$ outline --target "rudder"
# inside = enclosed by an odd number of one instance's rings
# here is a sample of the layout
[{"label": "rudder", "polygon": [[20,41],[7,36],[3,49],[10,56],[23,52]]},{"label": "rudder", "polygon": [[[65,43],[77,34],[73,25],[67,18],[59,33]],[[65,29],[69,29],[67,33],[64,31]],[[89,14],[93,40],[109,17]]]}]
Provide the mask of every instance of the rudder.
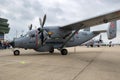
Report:
[{"label": "rudder", "polygon": [[116,37],[117,29],[117,22],[116,21],[112,21],[111,23],[110,21],[110,24],[108,28],[107,33],[108,39],[112,39]]}]

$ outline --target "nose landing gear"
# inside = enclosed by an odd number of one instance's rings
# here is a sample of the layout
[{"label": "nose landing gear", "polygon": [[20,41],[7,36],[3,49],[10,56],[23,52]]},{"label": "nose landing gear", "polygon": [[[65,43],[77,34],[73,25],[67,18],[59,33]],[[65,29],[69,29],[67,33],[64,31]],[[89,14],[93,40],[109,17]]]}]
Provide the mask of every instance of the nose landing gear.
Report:
[{"label": "nose landing gear", "polygon": [[20,51],[18,50],[14,50],[13,52],[15,56],[16,56],[20,55]]}]

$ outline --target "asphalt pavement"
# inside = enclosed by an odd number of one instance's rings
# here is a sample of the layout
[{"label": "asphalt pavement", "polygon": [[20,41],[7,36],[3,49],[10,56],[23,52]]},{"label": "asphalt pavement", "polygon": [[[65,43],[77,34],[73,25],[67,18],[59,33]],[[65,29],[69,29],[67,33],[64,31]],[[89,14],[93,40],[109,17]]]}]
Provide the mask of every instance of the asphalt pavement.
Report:
[{"label": "asphalt pavement", "polygon": [[51,54],[47,52],[43,53],[44,52],[36,52],[33,50],[26,50],[20,49],[21,53],[21,55],[19,56],[14,56],[12,51],[11,49],[1,50],[0,51],[0,80],[119,80],[120,78],[120,47],[110,47],[112,48],[106,47],[95,48],[79,47],[75,47],[71,48],[68,48],[69,54],[67,55],[61,55],[59,51],[55,50],[55,54]]}]

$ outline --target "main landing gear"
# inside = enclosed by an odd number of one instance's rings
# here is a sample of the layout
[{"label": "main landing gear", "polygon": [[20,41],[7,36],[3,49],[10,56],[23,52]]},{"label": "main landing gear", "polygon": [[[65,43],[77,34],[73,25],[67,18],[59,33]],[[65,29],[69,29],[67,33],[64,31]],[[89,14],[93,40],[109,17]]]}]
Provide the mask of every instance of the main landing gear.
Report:
[{"label": "main landing gear", "polygon": [[54,47],[51,47],[49,51],[49,53],[54,53]]},{"label": "main landing gear", "polygon": [[[62,55],[67,55],[68,53],[67,49],[62,49],[60,50],[61,54]],[[20,55],[20,51],[18,50],[14,50],[13,52],[14,56],[16,56]],[[48,52],[53,53],[54,51],[54,49],[52,49]]]},{"label": "main landing gear", "polygon": [[[57,49],[61,52],[61,55],[67,55],[68,53],[67,49],[59,49],[61,50]],[[54,53],[54,48],[51,48],[49,51],[49,53]]]},{"label": "main landing gear", "polygon": [[48,53],[54,53],[54,49],[52,49],[48,51],[50,52]]},{"label": "main landing gear", "polygon": [[13,52],[15,56],[16,56],[20,55],[20,51],[18,50],[14,50]]},{"label": "main landing gear", "polygon": [[61,51],[61,55],[67,55],[68,53],[67,49],[62,49]]},{"label": "main landing gear", "polygon": [[[67,49],[58,49],[61,53],[61,55],[67,55],[68,53]],[[49,51],[49,53],[54,53],[54,48],[52,47]]]}]

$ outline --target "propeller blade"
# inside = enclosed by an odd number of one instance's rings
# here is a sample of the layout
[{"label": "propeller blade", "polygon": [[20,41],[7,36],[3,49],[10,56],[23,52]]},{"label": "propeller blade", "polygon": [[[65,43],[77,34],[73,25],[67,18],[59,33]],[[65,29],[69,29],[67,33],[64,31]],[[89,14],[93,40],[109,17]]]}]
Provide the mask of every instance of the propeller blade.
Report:
[{"label": "propeller blade", "polygon": [[45,13],[42,24],[42,28],[43,28],[46,20],[46,15]]},{"label": "propeller blade", "polygon": [[32,23],[29,27],[29,30],[32,30]]},{"label": "propeller blade", "polygon": [[43,20],[40,19],[42,18],[39,18],[40,25],[43,29],[46,19],[46,13],[43,18]]},{"label": "propeller blade", "polygon": [[40,26],[42,26],[42,22],[41,18],[39,18]]},{"label": "propeller blade", "polygon": [[41,45],[43,45],[44,41],[44,33],[42,31],[41,36]]}]

